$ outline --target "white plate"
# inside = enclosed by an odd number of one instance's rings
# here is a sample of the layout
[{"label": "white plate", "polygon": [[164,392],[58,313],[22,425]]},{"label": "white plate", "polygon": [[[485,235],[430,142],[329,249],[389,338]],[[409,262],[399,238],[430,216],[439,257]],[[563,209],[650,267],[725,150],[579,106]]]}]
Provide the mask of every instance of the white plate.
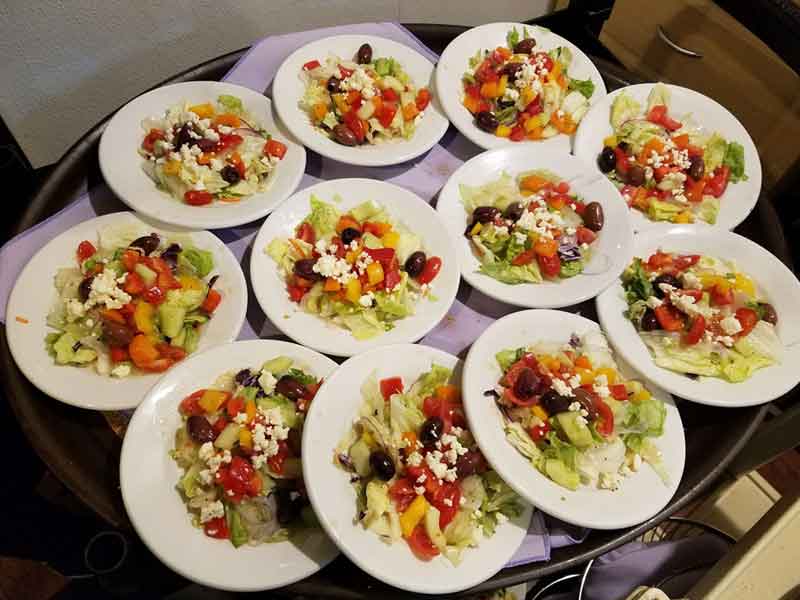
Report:
[{"label": "white plate", "polygon": [[[469,284],[491,297],[517,306],[551,308],[573,305],[593,297],[610,285],[619,276],[630,261],[633,249],[633,234],[627,209],[614,186],[604,177],[600,177],[581,161],[568,154],[555,154],[544,146],[516,145],[485,152],[469,160],[452,175],[440,194],[437,209],[457,247],[463,277]],[[593,255],[583,274],[557,282],[546,281],[539,284],[506,284],[479,272],[480,262],[473,252],[471,243],[463,234],[467,224],[467,213],[461,200],[459,185],[478,186],[497,179],[504,170],[513,176],[534,169],[546,169],[552,171],[570,183],[571,191],[583,197],[586,202],[597,201],[603,206],[605,225],[594,245]]]},{"label": "white plate", "polygon": [[[751,137],[739,121],[726,108],[701,93],[682,87],[666,84],[671,93],[670,114],[678,120],[690,112],[698,125],[709,131],[716,131],[727,140],[741,143],[744,147],[745,169],[748,180],[729,185],[720,202],[720,209],[715,227],[732,230],[746,218],[755,206],[761,189],[762,174],[759,156]],[[611,105],[617,96],[624,92],[645,106],[649,93],[655,84],[648,83],[628,86],[614,91],[592,106],[579,125],[574,142],[574,153],[600,173],[596,160],[603,147],[603,139],[613,134],[613,129],[610,123]],[[655,228],[668,229],[673,223],[652,221],[635,209],[631,209],[634,231]],[[697,227],[710,227],[706,222],[697,222]]]},{"label": "white plate", "polygon": [[457,568],[442,556],[428,562],[418,560],[403,541],[389,545],[381,541],[376,534],[355,523],[356,499],[348,474],[333,464],[334,449],[351,428],[363,401],[360,390],[364,381],[375,371],[379,378],[401,376],[407,386],[430,369],[433,363],[455,370],[455,381],[459,380],[460,360],[442,351],[422,345],[403,344],[374,349],[345,361],[335,373],[323,383],[307,416],[303,438],[303,467],[310,499],[318,517],[326,531],[343,552],[358,566],[369,574],[395,587],[423,594],[453,593],[474,586],[494,575],[507,563],[523,541],[532,514],[529,506],[520,517],[499,525],[494,536],[481,540],[477,548],[466,549],[462,554],[463,561]]},{"label": "white plate", "polygon": [[[263,217],[295,191],[305,170],[306,158],[305,149],[277,122],[269,99],[245,87],[222,82],[206,81],[194,81],[164,86],[146,93],[129,102],[114,115],[103,133],[99,148],[99,158],[102,174],[115,194],[134,210],[162,222],[198,229],[217,229],[245,224]],[[158,189],[153,181],[142,169],[143,160],[138,151],[145,133],[141,126],[142,119],[162,116],[169,107],[185,102],[196,103],[214,102],[220,94],[229,94],[240,98],[248,112],[271,134],[287,146],[287,152],[277,166],[265,191],[250,196],[236,203],[215,202],[206,206],[191,206],[175,199],[169,194]]]},{"label": "white plate", "polygon": [[726,407],[740,407],[762,404],[782,396],[796,386],[800,378],[800,283],[795,276],[785,265],[759,245],[737,234],[720,229],[698,229],[688,225],[674,226],[669,229],[643,232],[636,235],[634,256],[646,258],[659,249],[689,254],[704,254],[734,261],[739,269],[753,278],[759,290],[776,309],[778,316],[777,332],[785,347],[782,363],[756,371],[753,376],[741,383],[731,383],[719,378],[702,377],[695,380],[675,372],[656,366],[649,351],[632,324],[623,314],[627,308],[620,280],[609,288],[595,300],[599,319],[613,346],[641,374],[677,396],[703,404]]},{"label": "white plate", "polygon": [[[665,485],[652,468],[645,464],[637,472],[621,480],[620,487],[615,491],[592,489],[582,485],[577,491],[571,491],[553,482],[542,474],[505,439],[502,416],[493,398],[484,396],[484,391],[493,389],[503,374],[495,358],[496,353],[502,350],[530,345],[539,341],[568,342],[572,333],[580,334],[600,328],[596,323],[572,313],[549,310],[526,310],[509,315],[492,324],[473,345],[465,361],[463,378],[464,404],[473,435],[490,464],[519,494],[543,511],[568,523],[595,529],[617,529],[636,525],[657,514],[669,501],[676,491],[683,472],[685,457],[685,441],[681,417],[670,395],[648,384],[648,388],[655,397],[665,402],[667,412],[664,435],[653,441],[663,454],[664,466],[670,477],[669,485]],[[631,377],[630,369],[617,358],[617,365],[626,377]]]},{"label": "white plate", "polygon": [[120,460],[120,486],[125,508],[136,531],[151,551],[170,568],[185,577],[203,585],[231,591],[259,591],[288,585],[315,573],[336,557],[338,550],[321,529],[309,534],[305,538],[255,546],[245,545],[237,549],[227,540],[217,540],[206,537],[202,531],[192,526],[188,512],[175,487],[180,478],[179,468],[168,452],[174,447],[174,435],[182,421],[177,407],[183,398],[196,390],[211,385],[222,373],[247,367],[257,367],[275,356],[288,356],[298,361],[317,377],[325,377],[337,367],[333,361],[315,352],[287,342],[272,340],[249,340],[223,345],[193,356],[170,371],[150,391],[131,419],[124,438]]},{"label": "white plate", "polygon": [[[436,213],[428,204],[411,192],[392,184],[370,179],[334,179],[306,188],[293,196],[267,219],[257,234],[251,256],[251,280],[257,300],[272,323],[285,334],[297,342],[327,354],[338,356],[352,356],[375,346],[418,341],[439,323],[454,301],[459,282],[456,252],[449,237],[443,234],[443,225]],[[403,224],[422,239],[423,248],[428,256],[439,256],[442,260],[442,269],[430,286],[436,301],[421,297],[415,306],[415,314],[396,322],[393,329],[369,340],[356,340],[349,331],[315,315],[306,312],[288,298],[285,283],[279,273],[277,264],[263,251],[273,239],[292,237],[297,226],[310,211],[310,198],[311,194],[330,204],[338,194],[342,199],[339,209],[343,212],[369,200],[373,200],[387,209],[394,220]]]},{"label": "white plate", "polygon": [[[58,295],[52,282],[58,268],[76,266],[74,258],[78,244],[85,239],[97,244],[98,231],[106,227],[130,224],[168,235],[172,232],[190,236],[198,248],[210,250],[214,255],[215,270],[220,276],[215,288],[222,293],[223,300],[213,317],[205,327],[199,340],[199,350],[231,341],[237,337],[244,321],[247,304],[246,283],[237,259],[217,237],[205,231],[192,232],[168,227],[145,220],[129,212],[118,212],[86,221],[61,234],[46,244],[28,263],[16,281],[8,302],[6,316],[6,331],[11,352],[19,368],[34,385],[53,398],[78,407],[99,410],[116,410],[132,408],[139,404],[147,391],[160,378],[160,374],[137,375],[122,379],[97,374],[94,368],[56,365],[45,349],[45,335],[53,331],[44,322]],[[17,319],[27,319],[27,324]]]},{"label": "white plate", "polygon": [[436,91],[447,117],[463,135],[482,148],[489,149],[511,145],[542,146],[551,151],[570,152],[570,136],[559,134],[549,139],[535,142],[514,142],[480,130],[475,124],[473,115],[462,105],[463,92],[462,77],[469,68],[469,61],[479,50],[486,49],[492,50],[498,46],[506,46],[506,35],[515,26],[520,33],[525,26],[537,42],[537,48],[548,50],[562,46],[568,47],[574,56],[567,72],[571,77],[582,80],[591,79],[595,85],[595,91],[589,101],[591,105],[606,96],[605,84],[598,70],[586,55],[576,46],[564,38],[546,29],[533,25],[500,22],[482,25],[468,30],[455,38],[445,49],[437,65],[436,74]]},{"label": "white plate", "polygon": [[298,49],[283,62],[274,79],[272,95],[279,115],[288,128],[305,146],[321,155],[343,163],[362,166],[381,166],[392,165],[408,161],[430,150],[443,136],[449,124],[443,115],[435,95],[416,128],[413,136],[409,140],[398,139],[375,145],[348,147],[333,141],[318,131],[312,124],[308,114],[298,105],[304,96],[305,86],[301,76],[303,63],[316,59],[322,63],[330,55],[335,55],[344,60],[353,60],[358,48],[365,42],[372,46],[374,58],[391,57],[399,62],[417,89],[428,87],[433,95],[433,81],[434,65],[418,52],[402,44],[380,37],[364,35],[342,35],[317,40]]}]

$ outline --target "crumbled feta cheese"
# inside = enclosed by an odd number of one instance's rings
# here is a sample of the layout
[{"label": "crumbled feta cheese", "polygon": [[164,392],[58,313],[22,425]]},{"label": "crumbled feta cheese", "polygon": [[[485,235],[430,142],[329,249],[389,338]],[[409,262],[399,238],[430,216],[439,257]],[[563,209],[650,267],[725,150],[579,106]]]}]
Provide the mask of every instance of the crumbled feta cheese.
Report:
[{"label": "crumbled feta cheese", "polygon": [[663,304],[663,301],[655,296],[651,296],[646,300],[646,304],[649,308],[653,309],[657,308]]},{"label": "crumbled feta cheese", "polygon": [[228,126],[222,125],[218,125],[217,128],[219,132],[219,133],[227,135],[228,134],[232,133],[233,129],[233,128]]},{"label": "crumbled feta cheese", "polygon": [[359,304],[363,307],[368,308],[372,306],[374,297],[374,292],[368,292],[359,298]]},{"label": "crumbled feta cheese", "polygon": [[552,387],[559,395],[570,397],[574,396],[574,392],[570,386],[562,380],[558,378],[553,378],[552,383]]},{"label": "crumbled feta cheese", "polygon": [[516,242],[520,244],[524,244],[526,241],[528,237],[527,235],[519,231],[514,231],[514,235]]},{"label": "crumbled feta cheese", "polygon": [[438,479],[442,479],[448,471],[447,466],[440,461],[443,457],[442,451],[437,450],[432,451],[425,456],[425,462],[432,472]]},{"label": "crumbled feta cheese", "polygon": [[202,485],[207,486],[211,484],[213,480],[213,476],[212,472],[208,469],[204,469],[198,472],[198,478]]},{"label": "crumbled feta cheese", "polygon": [[205,442],[198,451],[198,458],[204,462],[207,462],[210,458],[216,454],[213,443],[211,442]]},{"label": "crumbled feta cheese", "polygon": [[495,231],[497,235],[505,236],[509,234],[509,228],[506,226],[494,226]]},{"label": "crumbled feta cheese", "polygon": [[277,380],[271,372],[263,369],[258,379],[258,382],[265,394],[270,395],[274,392]]},{"label": "crumbled feta cheese", "polygon": [[444,498],[442,502],[443,502],[443,504],[449,507],[453,507],[453,503],[451,499],[449,498]]},{"label": "crumbled feta cheese", "polygon": [[327,278],[334,278],[341,284],[345,284],[350,280],[355,278],[356,274],[351,271],[350,264],[344,259],[337,259],[335,255],[327,254],[322,254],[313,267],[313,271]]},{"label": "crumbled feta cheese", "polygon": [[720,325],[722,329],[727,335],[731,336],[742,331],[742,326],[738,319],[734,316],[727,316],[720,321]]},{"label": "crumbled feta cheese", "polygon": [[724,345],[727,347],[731,347],[734,345],[735,341],[731,336],[719,336],[714,339],[719,343]]},{"label": "crumbled feta cheese", "polygon": [[574,401],[569,405],[568,410],[572,412],[578,412],[581,410],[582,406],[579,402],[575,401]]},{"label": "crumbled feta cheese", "polygon": [[423,472],[416,480],[416,483],[422,484],[426,481],[427,477],[426,473]]},{"label": "crumbled feta cheese", "polygon": [[581,384],[581,379],[580,375],[576,374],[575,373],[568,381],[569,385],[574,389],[577,389]]},{"label": "crumbled feta cheese", "polygon": [[82,318],[86,313],[86,309],[84,305],[80,300],[74,299],[69,299],[66,303],[66,313],[68,322],[73,322],[78,319]]},{"label": "crumbled feta cheese", "polygon": [[679,294],[671,291],[670,296],[670,300],[674,307],[688,315],[702,315],[709,318],[712,314],[714,309],[710,307],[698,306],[692,296]]},{"label": "crumbled feta cheese", "polygon": [[425,487],[421,486],[415,486],[414,489],[415,493],[420,496],[424,495],[425,491]]},{"label": "crumbled feta cheese", "polygon": [[221,501],[217,501],[204,505],[201,510],[200,523],[207,523],[213,519],[223,517],[225,513],[224,511],[224,507]]},{"label": "crumbled feta cheese", "polygon": [[131,372],[131,366],[126,363],[121,363],[114,367],[111,371],[111,375],[115,377],[122,378],[129,376]]},{"label": "crumbled feta cheese", "polygon": [[702,289],[702,284],[699,278],[695,274],[690,271],[687,271],[682,274],[682,282],[685,289]]},{"label": "crumbled feta cheese", "polygon": [[407,462],[410,465],[415,467],[419,466],[422,462],[423,458],[421,454],[415,451],[411,453],[408,457]]},{"label": "crumbled feta cheese", "polygon": [[93,278],[88,299],[84,305],[87,309],[97,305],[103,304],[109,309],[118,309],[132,300],[131,296],[118,287],[116,273],[111,269],[106,269]]},{"label": "crumbled feta cheese", "polygon": [[451,483],[456,481],[458,477],[457,470],[456,468],[447,469],[443,478],[446,481]]}]

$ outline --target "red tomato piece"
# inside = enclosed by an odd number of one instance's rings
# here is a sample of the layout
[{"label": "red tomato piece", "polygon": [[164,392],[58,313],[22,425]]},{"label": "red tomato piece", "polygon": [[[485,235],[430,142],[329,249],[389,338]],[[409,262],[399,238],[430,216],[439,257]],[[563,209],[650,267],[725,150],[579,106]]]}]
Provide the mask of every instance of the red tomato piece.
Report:
[{"label": "red tomato piece", "polygon": [[291,286],[290,284],[287,288],[290,298],[294,302],[298,303],[301,301],[307,290],[308,289],[297,286]]},{"label": "red tomato piece", "polygon": [[688,345],[696,345],[702,338],[706,329],[706,322],[704,316],[697,314],[692,320],[689,330],[684,333],[682,337],[683,342]]},{"label": "red tomato piece", "polygon": [[181,402],[179,409],[182,414],[191,416],[194,415],[204,415],[204,410],[199,406],[198,402],[205,391],[205,389],[200,389],[185,397]]},{"label": "red tomato piece", "polygon": [[[375,261],[380,262],[385,271],[390,269],[395,258],[395,250],[391,248],[383,248],[373,249],[365,248],[365,252]],[[367,222],[363,225],[367,230]]]},{"label": "red tomato piece", "polygon": [[223,415],[219,415],[215,421],[212,426],[213,431],[217,437],[226,427],[229,421]]},{"label": "red tomato piece", "polygon": [[512,130],[508,138],[515,142],[522,141],[525,137],[525,132],[523,127],[517,124]]},{"label": "red tomato piece", "polygon": [[379,384],[382,396],[387,402],[393,394],[402,393],[404,389],[402,378],[398,377],[392,377],[381,380]]},{"label": "red tomato piece", "polygon": [[200,206],[210,204],[214,198],[212,194],[207,191],[190,190],[184,193],[184,199],[187,204],[194,206]]},{"label": "red tomato piece", "polygon": [[275,139],[271,139],[266,142],[264,149],[264,153],[270,156],[274,156],[281,160],[284,157],[287,151],[287,146],[281,142]]},{"label": "red tomato piece", "polygon": [[717,285],[716,285],[711,289],[710,298],[711,304],[719,306],[728,305],[732,304],[734,300],[734,295],[732,287],[728,286],[724,289]]},{"label": "red tomato piece", "polygon": [[[376,112],[376,115],[380,123],[383,127],[388,128],[392,122],[398,109],[396,102],[396,100],[385,100],[384,102]],[[384,97],[386,96],[386,92],[392,92],[392,93],[396,99],[396,93],[392,90],[384,90]]]},{"label": "red tomato piece", "polygon": [[145,289],[145,285],[141,277],[135,272],[129,272],[126,276],[123,286],[123,290],[130,295],[137,296],[141,294]]},{"label": "red tomato piece", "polygon": [[547,70],[548,72],[552,71],[554,64],[552,59],[547,52],[537,52],[530,58],[529,62],[534,64],[541,63],[542,65],[541,69]]},{"label": "red tomato piece", "polygon": [[417,279],[420,284],[427,284],[434,280],[440,271],[442,264],[441,258],[435,256],[428,258],[422,271]]},{"label": "red tomato piece", "polygon": [[439,525],[442,530],[452,521],[458,512],[460,503],[461,495],[462,497],[460,486],[456,483],[447,482],[442,484],[432,499],[432,505],[439,510],[440,514]]},{"label": "red tomato piece", "polygon": [[234,396],[227,401],[226,407],[226,411],[229,416],[233,419],[238,413],[244,412],[245,408],[245,399],[241,396]]},{"label": "red tomato piece", "polygon": [[151,128],[147,135],[145,137],[142,142],[142,148],[148,152],[153,152],[155,141],[165,139],[165,134],[162,130],[155,128]]},{"label": "red tomato piece", "polygon": [[548,423],[544,422],[543,424],[533,427],[528,430],[528,434],[534,442],[538,442],[544,439],[547,435],[547,434],[551,429]]},{"label": "red tomato piece", "polygon": [[593,405],[599,416],[599,419],[596,423],[597,432],[606,437],[610,435],[614,429],[614,416],[610,407],[598,396],[595,393],[592,397]]},{"label": "red tomato piece", "polygon": [[569,183],[565,181],[561,181],[556,185],[555,190],[557,193],[562,194],[566,194],[568,193],[570,188]]},{"label": "red tomato piece", "polygon": [[157,286],[154,286],[145,290],[143,296],[144,300],[149,303],[154,305],[158,305],[165,301],[165,295],[162,289]]},{"label": "red tomato piece", "polygon": [[668,304],[663,304],[655,309],[654,310],[655,314],[661,328],[667,331],[681,331],[684,327],[684,317],[676,308]]},{"label": "red tomato piece", "polygon": [[130,357],[127,348],[111,346],[110,349],[110,357],[112,361],[116,363],[125,361],[130,360]]},{"label": "red tomato piece", "polygon": [[700,258],[700,255],[683,255],[681,256],[677,256],[673,258],[673,264],[674,268],[680,271],[684,270],[690,267],[696,265]]},{"label": "red tomato piece", "polygon": [[408,545],[417,558],[426,562],[437,556],[439,551],[430,539],[423,525],[417,525],[407,540]]},{"label": "red tomato piece", "polygon": [[208,314],[213,313],[219,305],[222,298],[220,293],[213,289],[210,289],[206,297],[201,306],[201,309]]},{"label": "red tomato piece", "polygon": [[523,266],[531,263],[536,258],[536,254],[533,248],[520,252],[512,261],[512,265],[517,266]]},{"label": "red tomato piece", "polygon": [[738,334],[742,337],[748,335],[759,321],[757,313],[753,310],[749,308],[738,308],[735,313],[735,317],[739,322],[743,330]]},{"label": "red tomato piece", "polygon": [[650,110],[647,115],[647,120],[653,123],[661,124],[663,118],[667,112],[667,105],[654,105]]},{"label": "red tomato piece", "polygon": [[349,77],[353,74],[354,70],[352,69],[347,68],[341,65],[339,65],[339,70],[342,77],[341,78],[343,79]]},{"label": "red tomato piece", "polygon": [[366,131],[363,121],[359,118],[353,109],[341,117],[344,122],[354,135],[359,143],[365,141]]},{"label": "red tomato piece", "polygon": [[705,194],[709,194],[718,198],[723,195],[727,187],[730,175],[730,168],[724,165],[716,168],[713,175],[706,185],[704,191]]},{"label": "red tomato piece", "polygon": [[589,229],[582,226],[577,228],[576,232],[576,236],[578,244],[582,244],[585,243],[590,244],[594,242],[597,237],[596,233]]},{"label": "red tomato piece", "polygon": [[401,280],[399,269],[392,269],[385,273],[384,281],[383,282],[386,290],[392,291],[400,282]]},{"label": "red tomato piece", "polygon": [[304,64],[302,68],[306,71],[312,70],[320,66],[320,62],[318,60],[314,59],[305,63]]},{"label": "red tomato piece", "polygon": [[142,255],[136,251],[130,250],[125,250],[122,255],[121,260],[124,266],[127,271],[131,272],[135,269],[135,265],[139,262]]},{"label": "red tomato piece", "polygon": [[537,255],[537,261],[544,276],[550,278],[556,278],[560,272],[561,262],[557,253],[551,256]]},{"label": "red tomato piece", "polygon": [[420,112],[425,110],[430,102],[431,98],[430,92],[427,88],[423,88],[418,91],[415,102],[417,108]]},{"label": "red tomato piece", "polygon": [[649,269],[655,271],[672,265],[673,259],[671,254],[658,251],[648,258],[647,265]]},{"label": "red tomato piece", "polygon": [[77,258],[79,263],[82,263],[95,254],[97,251],[95,247],[92,243],[87,240],[83,240],[78,246],[77,253]]},{"label": "red tomato piece", "polygon": [[[398,102],[399,98],[398,94],[394,89],[390,88],[386,88],[381,92],[382,99],[386,102]],[[396,106],[395,109],[396,111]]]},{"label": "red tomato piece", "polygon": [[316,238],[314,230],[312,225],[305,221],[299,225],[295,233],[295,237],[307,243],[312,245],[316,242]]},{"label": "red tomato piece", "polygon": [[221,153],[227,149],[236,147],[243,142],[243,137],[237,134],[230,133],[232,134],[220,134],[220,138],[216,145],[214,149],[215,153]]},{"label": "red tomato piece", "polygon": [[628,172],[629,162],[628,157],[622,149],[618,146],[614,148],[614,152],[616,157],[615,169],[618,174],[624,175]]},{"label": "red tomato piece", "polygon": [[208,521],[204,524],[204,531],[207,536],[218,539],[227,539],[231,536],[229,530],[225,516],[212,519]]},{"label": "red tomato piece", "polygon": [[290,454],[288,443],[284,440],[280,440],[278,443],[278,453],[268,458],[268,467],[274,472],[278,474],[282,474],[284,461]]},{"label": "red tomato piece", "polygon": [[389,489],[390,498],[394,501],[396,509],[400,513],[404,512],[416,497],[413,484],[408,478],[403,477],[396,480]]},{"label": "red tomato piece", "polygon": [[613,398],[617,400],[623,401],[628,399],[628,395],[626,387],[624,384],[616,384],[608,387]]},{"label": "red tomato piece", "polygon": [[541,95],[537,95],[525,108],[524,112],[531,116],[535,116],[539,114],[543,111],[543,107],[541,97]]}]

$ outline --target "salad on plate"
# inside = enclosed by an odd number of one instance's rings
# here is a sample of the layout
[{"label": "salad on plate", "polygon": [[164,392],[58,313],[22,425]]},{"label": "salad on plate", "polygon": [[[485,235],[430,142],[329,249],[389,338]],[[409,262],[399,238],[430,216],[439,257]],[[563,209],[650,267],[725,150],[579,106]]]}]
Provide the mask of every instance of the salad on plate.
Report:
[{"label": "salad on plate", "polygon": [[540,48],[524,27],[521,33],[514,27],[507,35],[507,46],[499,46],[492,50],[480,48],[469,62],[469,68],[462,77],[464,106],[475,118],[475,125],[485,132],[514,141],[547,139],[560,133],[572,135],[589,107],[589,100],[594,93],[594,84],[591,79],[579,80],[569,77],[568,72],[572,59],[572,51],[564,45],[547,51]]},{"label": "salad on plate", "polygon": [[614,133],[604,140],[604,146],[597,158],[599,168],[617,185],[629,206],[638,210],[651,220],[678,223],[691,223],[703,221],[713,225],[716,221],[722,199],[728,186],[747,179],[745,172],[744,148],[740,142],[726,140],[720,133],[707,131],[690,115],[675,115],[670,112],[671,93],[667,86],[659,82],[652,89],[644,106],[623,91],[613,101],[610,118]]},{"label": "salad on plate", "polygon": [[57,364],[93,368],[99,374],[122,378],[130,375],[164,371],[196,350],[203,327],[220,304],[222,296],[214,287],[217,276],[209,277],[215,268],[211,251],[195,248],[187,236],[168,237],[154,233],[136,237],[142,231],[108,226],[99,232],[99,242],[84,240],[76,247],[75,266],[58,269],[54,279],[58,297],[47,318],[47,325],[55,330],[45,337],[46,348]]},{"label": "salad on plate", "polygon": [[138,153],[144,158],[143,169],[159,188],[165,191],[178,201],[194,206],[210,205],[214,202],[236,202],[266,189],[278,164],[287,151],[286,144],[272,137],[246,110],[240,98],[232,95],[220,95],[215,102],[190,105],[186,102],[168,108],[163,116],[144,119],[141,125],[145,132]]},{"label": "salad on plate", "polygon": [[431,100],[431,94],[427,87],[417,88],[400,63],[392,57],[374,57],[371,45],[365,42],[358,49],[354,61],[331,55],[322,61],[315,59],[303,64],[301,75],[305,84],[305,93],[300,105],[318,131],[335,142],[347,146],[382,143],[391,140],[411,138]]},{"label": "salad on plate", "polygon": [[516,494],[488,466],[467,427],[461,403],[460,390],[450,382],[453,374],[450,369],[434,364],[409,386],[399,376],[379,380],[374,374],[365,381],[361,390],[363,401],[359,417],[335,450],[334,463],[348,473],[356,494],[356,521],[389,544],[404,540],[417,558],[426,562],[442,554],[456,566],[465,548],[477,546],[481,537],[493,535],[498,525],[522,513],[522,506]]},{"label": "salad on plate", "polygon": [[212,387],[196,391],[182,399],[179,409],[183,420],[175,435],[175,445],[171,455],[183,471],[177,489],[195,525],[209,537],[229,540],[236,547],[284,541],[293,534],[317,523],[306,496],[301,469],[301,435],[305,414],[322,382],[288,357],[280,356],[267,361],[261,368],[246,368],[221,375]]},{"label": "salad on plate", "polygon": [[568,344],[541,342],[526,347],[503,350],[495,356],[503,374],[494,388],[484,394],[494,399],[503,416],[507,440],[544,476],[567,489],[576,490],[582,485],[597,489],[615,490],[646,461],[667,484],[669,480],[655,440],[663,434],[666,411],[664,403],[653,397],[641,382],[625,378],[617,367],[604,336],[599,332],[590,332],[580,336],[573,334]]},{"label": "salad on plate", "polygon": [[752,277],[739,270],[732,261],[707,255],[691,254],[687,255],[659,250],[645,259],[636,257],[621,277],[628,307],[626,317],[633,323],[658,366],[693,377],[715,377],[734,383],[746,380],[757,370],[781,362],[782,345],[776,331],[778,316],[773,306],[762,297]]},{"label": "salad on plate", "polygon": [[359,340],[369,339],[391,329],[395,322],[413,314],[415,304],[423,298],[431,296],[431,286],[443,265],[439,256],[426,256],[421,239],[397,221],[378,203],[367,201],[343,213],[336,207],[337,198],[330,204],[312,195],[310,200],[311,210],[295,230],[294,237],[287,239],[275,238],[265,250],[276,263],[285,281],[289,298],[303,309],[348,330]]},{"label": "salad on plate", "polygon": [[553,173],[543,170],[521,173],[515,178],[504,172],[499,179],[477,187],[460,185],[460,194],[468,216],[465,236],[470,240],[473,251],[480,261],[480,272],[506,284],[535,283],[565,279],[580,274],[591,257],[592,247],[604,225],[604,213],[601,205],[597,201],[588,202],[570,190],[569,184]]}]

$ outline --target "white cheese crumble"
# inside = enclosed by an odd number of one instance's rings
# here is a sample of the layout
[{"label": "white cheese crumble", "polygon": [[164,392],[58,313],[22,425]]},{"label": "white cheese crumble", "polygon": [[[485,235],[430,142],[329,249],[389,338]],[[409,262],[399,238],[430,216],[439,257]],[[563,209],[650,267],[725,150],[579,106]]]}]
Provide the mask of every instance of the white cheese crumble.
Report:
[{"label": "white cheese crumble", "polygon": [[223,517],[224,515],[224,507],[221,501],[216,501],[205,505],[201,509],[200,523],[206,523],[213,519]]},{"label": "white cheese crumble", "polygon": [[125,362],[114,367],[111,371],[111,375],[115,377],[122,378],[129,376],[131,372],[131,366]]},{"label": "white cheese crumble", "polygon": [[273,393],[277,382],[277,380],[271,372],[263,369],[258,379],[258,382],[265,394],[270,395]]},{"label": "white cheese crumble", "polygon": [[562,380],[555,377],[552,381],[552,387],[559,395],[570,397],[574,396],[574,392],[570,386]]},{"label": "white cheese crumble", "polygon": [[649,308],[653,309],[657,308],[663,304],[663,301],[655,296],[651,296],[647,299],[646,304]]},{"label": "white cheese crumble", "polygon": [[739,321],[736,317],[732,316],[727,316],[720,321],[720,325],[723,330],[727,335],[731,336],[742,331],[742,327]]}]

